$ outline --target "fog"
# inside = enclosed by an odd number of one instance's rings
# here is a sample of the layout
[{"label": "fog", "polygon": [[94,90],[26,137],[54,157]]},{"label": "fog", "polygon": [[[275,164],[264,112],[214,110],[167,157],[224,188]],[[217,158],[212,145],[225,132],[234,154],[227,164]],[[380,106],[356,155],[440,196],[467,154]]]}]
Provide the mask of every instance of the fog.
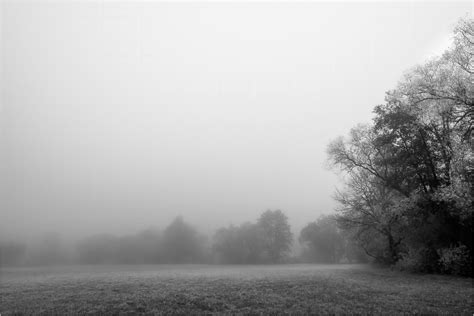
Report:
[{"label": "fog", "polygon": [[212,234],[220,227],[256,220],[267,209],[281,209],[287,215],[294,233],[319,216],[334,212],[333,192],[339,182],[338,175],[327,168],[326,148],[331,139],[347,133],[357,123],[371,121],[373,106],[383,102],[385,90],[393,88],[405,70],[433,55],[441,53],[450,43],[450,35],[457,19],[472,13],[472,2],[336,3],[315,2],[287,3],[215,3],[83,1],[79,2],[3,1],[1,5],[1,79],[0,146],[1,171],[0,238],[12,240],[27,240],[48,232],[56,232],[66,239],[77,239],[101,233],[120,235],[135,234],[149,227],[165,229],[178,214],[205,234]]}]

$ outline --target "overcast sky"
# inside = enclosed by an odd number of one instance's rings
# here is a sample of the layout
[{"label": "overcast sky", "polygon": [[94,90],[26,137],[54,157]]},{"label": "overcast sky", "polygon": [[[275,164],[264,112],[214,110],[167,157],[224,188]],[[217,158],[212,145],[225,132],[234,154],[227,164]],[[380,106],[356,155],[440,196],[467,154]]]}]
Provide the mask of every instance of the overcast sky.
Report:
[{"label": "overcast sky", "polygon": [[373,107],[383,102],[385,91],[393,88],[406,70],[432,55],[441,53],[449,44],[452,30],[458,18],[472,14],[472,2],[446,2],[292,3],[169,3],[96,1],[58,2],[2,1],[1,6],[1,85],[2,89],[0,155],[2,164],[0,236],[33,236],[42,232],[57,231],[64,235],[76,237],[99,232],[126,234],[151,226],[164,227],[178,214],[207,232],[221,226],[255,219],[266,209],[281,209],[287,214],[295,230],[324,213],[332,213],[335,205],[332,196],[339,177],[325,167],[327,144],[337,136],[346,134],[357,123],[371,121]]}]

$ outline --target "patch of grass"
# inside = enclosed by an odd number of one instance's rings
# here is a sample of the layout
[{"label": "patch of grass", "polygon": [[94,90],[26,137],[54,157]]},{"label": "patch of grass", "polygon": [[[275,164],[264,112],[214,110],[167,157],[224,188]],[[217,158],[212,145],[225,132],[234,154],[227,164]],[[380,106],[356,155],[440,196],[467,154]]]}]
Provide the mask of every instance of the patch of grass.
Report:
[{"label": "patch of grass", "polygon": [[398,314],[404,313],[423,314],[472,314],[474,310],[474,295],[472,279],[468,279],[429,275],[414,275],[383,269],[373,269],[365,266],[347,265],[326,266],[322,265],[229,266],[182,265],[176,266],[166,265],[148,266],[77,266],[50,268],[1,269],[0,279],[0,311],[1,315],[18,314],[144,314],[148,315],[157,314],[279,314],[283,313],[302,314],[351,314],[355,313]]}]

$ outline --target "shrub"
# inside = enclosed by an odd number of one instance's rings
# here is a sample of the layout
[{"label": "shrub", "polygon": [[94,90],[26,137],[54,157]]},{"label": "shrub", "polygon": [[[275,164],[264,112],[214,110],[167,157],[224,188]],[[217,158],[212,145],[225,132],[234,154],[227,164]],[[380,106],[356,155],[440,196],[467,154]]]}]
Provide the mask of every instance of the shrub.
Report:
[{"label": "shrub", "polygon": [[438,272],[438,267],[437,263],[438,259],[438,254],[433,250],[424,246],[419,248],[410,248],[407,253],[401,254],[401,257],[394,266],[399,270],[417,273],[431,273]]},{"label": "shrub", "polygon": [[448,248],[443,248],[438,250],[439,259],[438,262],[442,273],[465,276],[472,276],[472,272],[471,257],[468,247],[461,244],[457,246],[452,246]]}]

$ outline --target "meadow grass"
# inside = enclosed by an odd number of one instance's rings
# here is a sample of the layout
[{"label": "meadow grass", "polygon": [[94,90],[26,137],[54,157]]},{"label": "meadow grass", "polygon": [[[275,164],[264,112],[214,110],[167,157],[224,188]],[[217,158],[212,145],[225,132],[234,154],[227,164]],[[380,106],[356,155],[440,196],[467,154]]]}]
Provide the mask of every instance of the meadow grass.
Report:
[{"label": "meadow grass", "polygon": [[156,265],[122,266],[99,265],[95,266],[75,266],[20,268],[0,268],[0,315],[25,314],[63,315],[68,314],[187,314],[385,314],[427,314],[472,315],[474,311],[474,293],[472,279],[433,275],[416,275],[358,265],[266,265],[244,266],[184,265]]}]

